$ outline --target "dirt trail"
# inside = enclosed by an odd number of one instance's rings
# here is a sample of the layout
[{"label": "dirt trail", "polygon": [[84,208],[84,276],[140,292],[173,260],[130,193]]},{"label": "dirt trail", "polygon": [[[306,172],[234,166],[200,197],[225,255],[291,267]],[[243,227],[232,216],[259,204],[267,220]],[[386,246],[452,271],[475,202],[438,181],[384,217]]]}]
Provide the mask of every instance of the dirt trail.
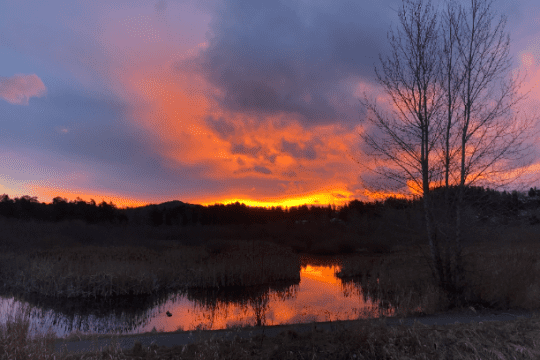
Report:
[{"label": "dirt trail", "polygon": [[[217,337],[232,340],[237,336],[241,338],[248,338],[261,334],[269,337],[273,337],[287,330],[293,330],[299,333],[306,332],[314,329],[331,331],[352,326],[361,322],[378,322],[380,319],[369,319],[365,320],[355,320],[302,324],[283,325],[237,329],[214,330],[173,333],[150,333],[118,336],[115,341],[122,350],[128,350],[133,348],[134,344],[138,341],[145,347],[155,344],[160,347],[170,347],[184,345]],[[493,321],[509,321],[516,320],[520,317],[529,318],[533,316],[533,311],[517,310],[496,311],[492,310],[478,311],[469,310],[458,312],[409,317],[404,319],[394,318],[387,318],[383,320],[388,326],[402,325],[411,326],[416,322],[426,325],[447,325],[457,323],[463,323]],[[111,336],[104,335],[95,340],[70,341],[64,340],[57,340],[54,345],[57,352],[65,351],[72,352],[88,352],[102,349],[115,342]]]}]

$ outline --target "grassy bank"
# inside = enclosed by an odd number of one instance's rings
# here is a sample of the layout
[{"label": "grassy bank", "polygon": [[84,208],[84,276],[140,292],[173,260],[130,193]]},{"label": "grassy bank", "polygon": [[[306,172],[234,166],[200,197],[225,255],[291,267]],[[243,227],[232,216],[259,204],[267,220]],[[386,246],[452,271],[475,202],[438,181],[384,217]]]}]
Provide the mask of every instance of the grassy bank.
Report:
[{"label": "grassy bank", "polygon": [[[282,280],[299,281],[299,253],[327,255],[347,254],[340,276],[348,281],[355,281],[371,295],[377,294],[400,309],[422,308],[426,311],[446,306],[430,277],[428,253],[421,221],[413,210],[389,210],[378,217],[358,217],[345,224],[328,224],[321,222],[302,224],[281,223],[249,226],[201,227],[132,227],[93,225],[80,222],[44,223],[0,219],[3,230],[0,234],[0,283],[14,290],[59,297],[106,297],[122,295],[142,295],[189,286],[201,288],[266,284]],[[535,243],[540,236],[540,226],[488,226],[477,224],[466,231],[466,256],[470,287],[476,289],[469,294],[471,301],[482,302],[486,306],[531,306],[538,291],[535,282],[537,272]],[[499,273],[490,274],[492,268],[510,277],[503,285]],[[514,253],[498,252],[501,247],[513,246]],[[482,245],[476,239],[490,239],[489,243]],[[511,300],[517,293],[521,294],[518,300]],[[500,270],[499,262],[508,264]]]},{"label": "grassy bank", "polygon": [[75,246],[23,252],[3,252],[0,256],[0,274],[2,283],[11,290],[57,297],[101,297],[150,294],[160,291],[191,287],[203,287],[247,286],[271,283],[284,280],[299,280],[300,266],[298,256],[291,251],[272,243],[258,241],[250,243],[235,241],[223,241],[214,243],[209,246],[185,246],[163,241],[159,245],[162,249],[154,250],[141,246],[118,246],[114,247],[92,246]]}]

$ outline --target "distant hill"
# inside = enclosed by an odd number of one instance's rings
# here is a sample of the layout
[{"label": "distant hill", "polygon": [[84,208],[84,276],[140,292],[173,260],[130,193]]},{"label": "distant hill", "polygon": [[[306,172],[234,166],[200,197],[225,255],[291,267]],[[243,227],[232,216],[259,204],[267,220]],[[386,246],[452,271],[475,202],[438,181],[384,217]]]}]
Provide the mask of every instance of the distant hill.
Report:
[{"label": "distant hill", "polygon": [[196,206],[194,205],[177,200],[171,200],[173,201],[168,201],[163,203],[157,204],[152,204],[144,206],[143,208],[156,208],[160,210],[170,209],[183,206]]}]

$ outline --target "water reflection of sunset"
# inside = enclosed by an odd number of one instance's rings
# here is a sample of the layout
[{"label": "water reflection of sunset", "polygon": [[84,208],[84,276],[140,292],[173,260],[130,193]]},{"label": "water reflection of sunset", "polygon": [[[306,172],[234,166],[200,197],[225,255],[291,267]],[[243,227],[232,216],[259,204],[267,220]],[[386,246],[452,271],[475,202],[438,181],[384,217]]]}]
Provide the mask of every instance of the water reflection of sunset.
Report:
[{"label": "water reflection of sunset", "polygon": [[340,270],[340,266],[329,266],[331,267],[323,266],[317,266],[307,265],[306,267],[301,269],[301,278],[306,279],[311,279],[321,284],[325,283],[336,284],[341,284],[341,280],[336,277],[335,273]]},{"label": "water reflection of sunset", "polygon": [[[287,291],[271,291],[254,298],[238,303],[229,303],[217,301],[210,306],[192,302],[184,297],[171,299],[157,310],[154,316],[140,332],[149,331],[154,327],[159,330],[168,331],[173,331],[181,328],[185,330],[202,329],[223,329],[236,326],[241,326],[261,324],[272,325],[345,320],[378,316],[378,308],[370,301],[364,302],[362,292],[352,284],[343,285],[340,279],[335,276],[335,272],[340,269],[338,262],[323,264],[307,264],[301,268],[300,283],[294,286]],[[175,314],[170,319],[164,314],[168,310]],[[386,315],[390,315],[394,312],[390,310]]]}]

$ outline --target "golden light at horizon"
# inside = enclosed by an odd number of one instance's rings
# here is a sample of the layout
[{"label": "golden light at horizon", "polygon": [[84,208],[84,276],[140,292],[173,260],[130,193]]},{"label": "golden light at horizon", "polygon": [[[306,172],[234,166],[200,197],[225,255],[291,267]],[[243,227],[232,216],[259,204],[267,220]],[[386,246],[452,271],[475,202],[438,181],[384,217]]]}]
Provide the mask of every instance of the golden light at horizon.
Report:
[{"label": "golden light at horizon", "polygon": [[328,192],[324,191],[317,193],[306,195],[296,196],[292,196],[289,198],[284,198],[261,200],[252,199],[239,196],[237,197],[224,197],[218,200],[205,200],[199,203],[204,206],[213,205],[217,203],[222,204],[244,203],[248,206],[257,207],[270,207],[274,206],[289,207],[305,205],[325,206],[330,205],[342,206],[353,200],[352,193],[343,189],[332,192]]},{"label": "golden light at horizon", "polygon": [[[92,191],[86,190],[68,190],[33,186],[29,194],[22,194],[38,197],[38,201],[51,203],[53,198],[58,197],[64,198],[68,201],[73,201],[79,198],[87,202],[93,199],[98,204],[102,201],[111,202],[119,208],[147,206],[146,205],[163,203],[168,201],[179,200],[184,202],[206,206],[217,204],[232,204],[237,202],[252,207],[270,207],[274,206],[289,207],[305,205],[325,206],[330,205],[342,206],[353,200],[352,193],[342,190],[337,190],[333,193],[323,192],[307,195],[288,198],[283,198],[272,200],[260,200],[238,197],[231,197],[212,200],[208,200],[198,201],[194,199],[183,199],[179,198],[161,199],[157,201],[141,200],[136,199],[119,195],[107,194],[98,194]],[[22,195],[18,194],[7,194],[12,198],[17,197]]]}]

